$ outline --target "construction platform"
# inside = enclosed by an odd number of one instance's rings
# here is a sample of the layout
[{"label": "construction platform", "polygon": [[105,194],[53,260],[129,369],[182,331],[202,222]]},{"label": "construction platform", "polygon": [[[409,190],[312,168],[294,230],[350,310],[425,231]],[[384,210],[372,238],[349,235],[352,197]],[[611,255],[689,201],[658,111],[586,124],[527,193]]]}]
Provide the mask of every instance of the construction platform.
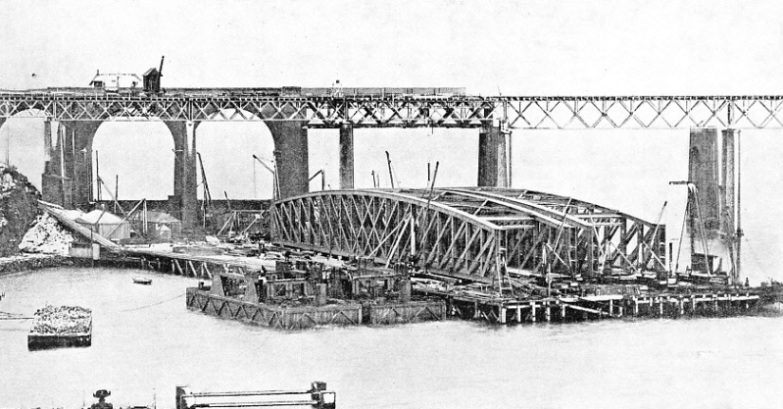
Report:
[{"label": "construction platform", "polygon": [[756,311],[760,304],[761,295],[745,292],[703,292],[686,294],[672,293],[658,293],[647,295],[629,295],[619,294],[578,296],[568,295],[531,299],[498,296],[490,293],[455,291],[445,291],[416,288],[413,293],[439,296],[446,300],[450,317],[480,320],[501,324],[546,322],[557,321],[563,322],[596,319],[634,317],[664,317],[675,318],[685,316],[723,316],[747,314]]}]

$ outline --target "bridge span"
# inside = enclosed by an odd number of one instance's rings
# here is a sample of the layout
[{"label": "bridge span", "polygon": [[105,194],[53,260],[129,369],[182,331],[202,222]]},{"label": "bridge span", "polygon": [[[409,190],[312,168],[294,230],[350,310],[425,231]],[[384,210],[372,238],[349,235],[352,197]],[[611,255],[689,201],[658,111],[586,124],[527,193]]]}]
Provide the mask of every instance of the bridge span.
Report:
[{"label": "bridge span", "polygon": [[[149,95],[136,91],[110,92],[88,88],[53,88],[25,91],[0,91],[0,127],[10,117],[44,117],[46,139],[52,155],[43,172],[43,200],[69,207],[85,207],[91,202],[90,187],[92,180],[92,141],[100,125],[107,121],[162,121],[171,132],[175,147],[174,190],[170,200],[186,225],[197,225],[197,127],[205,121],[256,121],[266,123],[273,136],[281,197],[292,197],[308,191],[308,128],[339,128],[340,162],[340,189],[354,188],[354,128],[431,127],[476,128],[479,134],[477,186],[510,187],[512,183],[511,132],[534,129],[691,129],[691,137],[701,138],[704,127],[731,133],[741,129],[783,128],[783,95],[667,96],[491,96],[467,95],[462,88],[318,88],[284,87],[280,88],[171,88],[162,93]],[[713,145],[718,143],[721,132],[709,132]]]},{"label": "bridge span", "polygon": [[503,283],[507,274],[540,273],[544,271],[571,276],[594,277],[607,274],[644,274],[653,276],[666,272],[665,228],[618,211],[576,199],[535,191],[493,188],[437,188],[432,190],[422,189],[321,191],[275,201],[270,209],[273,238],[280,243],[298,248],[349,257],[369,257],[380,263],[412,262],[427,272],[492,284]]}]

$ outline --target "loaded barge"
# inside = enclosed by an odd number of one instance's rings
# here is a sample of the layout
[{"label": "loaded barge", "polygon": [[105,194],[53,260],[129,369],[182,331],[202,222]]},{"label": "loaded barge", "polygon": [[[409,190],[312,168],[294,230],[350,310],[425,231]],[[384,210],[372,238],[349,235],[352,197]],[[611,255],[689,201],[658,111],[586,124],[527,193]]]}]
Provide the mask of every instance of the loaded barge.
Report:
[{"label": "loaded barge", "polygon": [[217,272],[213,274],[211,284],[186,289],[186,304],[189,309],[199,311],[209,315],[238,320],[251,324],[286,330],[303,329],[326,325],[378,325],[443,320],[446,316],[446,303],[437,297],[422,296],[412,297],[410,276],[403,268],[389,269],[373,267],[365,258],[346,264],[323,259],[316,261],[302,257],[294,260],[277,261],[274,271]]},{"label": "loaded barge", "polygon": [[73,306],[62,306],[58,307],[47,306],[35,312],[31,330],[28,336],[28,346],[30,350],[64,347],[91,347],[92,335],[92,314],[90,309]]}]

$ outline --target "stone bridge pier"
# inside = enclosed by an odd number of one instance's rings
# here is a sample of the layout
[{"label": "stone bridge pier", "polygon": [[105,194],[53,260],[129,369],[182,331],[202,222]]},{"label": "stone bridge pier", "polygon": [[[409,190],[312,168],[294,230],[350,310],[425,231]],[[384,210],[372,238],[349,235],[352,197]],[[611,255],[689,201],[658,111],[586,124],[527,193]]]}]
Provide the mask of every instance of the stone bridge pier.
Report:
[{"label": "stone bridge pier", "polygon": [[67,208],[78,208],[86,210],[93,196],[92,145],[95,134],[102,121],[46,121],[44,125],[44,139],[48,154],[42,179],[42,192],[43,200],[61,205]]},{"label": "stone bridge pier", "polygon": [[482,187],[511,187],[511,132],[498,124],[492,122],[488,122],[481,126],[479,135],[478,158],[478,175],[477,186]]},{"label": "stone bridge pier", "polygon": [[[174,193],[169,198],[171,209],[178,209],[176,216],[187,226],[195,227],[203,221],[198,198],[198,163],[197,128],[201,122],[187,121],[164,121],[173,136],[175,148],[174,179]],[[272,134],[275,148],[274,153],[280,187],[281,198],[291,197],[308,192],[308,142],[306,124],[301,121],[288,121],[274,122],[270,121],[266,123]],[[250,183],[250,181],[235,180],[236,183]]]}]

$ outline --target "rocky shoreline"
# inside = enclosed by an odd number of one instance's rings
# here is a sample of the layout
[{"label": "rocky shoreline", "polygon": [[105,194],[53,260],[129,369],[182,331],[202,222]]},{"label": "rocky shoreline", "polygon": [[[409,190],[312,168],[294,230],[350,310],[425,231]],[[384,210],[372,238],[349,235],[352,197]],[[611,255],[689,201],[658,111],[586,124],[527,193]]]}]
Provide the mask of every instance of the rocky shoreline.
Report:
[{"label": "rocky shoreline", "polygon": [[59,255],[37,254],[28,254],[16,256],[0,258],[0,276],[21,272],[65,266],[70,266],[75,264],[71,258]]}]

